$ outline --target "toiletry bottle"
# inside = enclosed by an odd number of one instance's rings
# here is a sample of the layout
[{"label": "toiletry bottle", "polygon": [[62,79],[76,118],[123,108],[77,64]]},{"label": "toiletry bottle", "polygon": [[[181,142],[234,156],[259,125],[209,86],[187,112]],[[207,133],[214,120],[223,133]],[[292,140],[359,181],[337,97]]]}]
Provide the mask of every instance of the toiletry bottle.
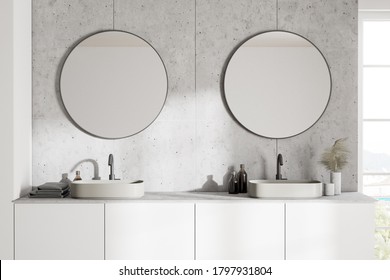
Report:
[{"label": "toiletry bottle", "polygon": [[61,183],[65,183],[69,185],[70,185],[71,181],[72,182],[68,177],[68,173],[63,173],[62,175],[62,179],[60,181]]},{"label": "toiletry bottle", "polygon": [[238,185],[236,177],[236,172],[234,171],[232,171],[229,178],[228,183],[228,190],[229,194],[238,194],[239,192]]},{"label": "toiletry bottle", "polygon": [[245,170],[245,166],[244,164],[240,164],[240,170],[237,174],[236,178],[237,178],[239,192],[242,193],[247,193],[247,174]]},{"label": "toiletry bottle", "polygon": [[80,176],[80,171],[76,171],[76,175],[73,181],[83,180],[82,179]]}]

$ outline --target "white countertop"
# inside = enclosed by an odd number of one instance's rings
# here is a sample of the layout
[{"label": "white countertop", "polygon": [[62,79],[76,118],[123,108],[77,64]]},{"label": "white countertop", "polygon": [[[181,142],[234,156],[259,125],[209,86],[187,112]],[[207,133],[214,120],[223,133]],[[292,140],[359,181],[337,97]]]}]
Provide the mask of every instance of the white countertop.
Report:
[{"label": "white countertop", "polygon": [[196,203],[219,202],[224,203],[228,202],[263,203],[285,202],[292,203],[297,202],[320,203],[373,203],[377,200],[357,192],[345,192],[340,195],[334,196],[323,196],[319,198],[311,199],[269,199],[251,198],[246,194],[229,194],[225,192],[146,192],[143,198],[135,199],[77,199],[69,197],[65,198],[35,198],[23,197],[15,200],[14,203],[50,203],[48,204],[65,203],[77,204],[84,203],[118,203],[163,202],[189,202]]}]

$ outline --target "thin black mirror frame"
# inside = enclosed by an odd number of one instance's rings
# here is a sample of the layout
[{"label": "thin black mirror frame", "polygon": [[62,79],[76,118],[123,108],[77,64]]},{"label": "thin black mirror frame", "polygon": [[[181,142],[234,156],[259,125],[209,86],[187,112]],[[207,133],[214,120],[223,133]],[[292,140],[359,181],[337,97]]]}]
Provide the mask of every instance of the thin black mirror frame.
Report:
[{"label": "thin black mirror frame", "polygon": [[[332,77],[329,64],[324,55],[317,46],[308,39],[301,35],[297,33],[291,31],[281,30],[268,30],[262,32],[256,33],[248,37],[239,43],[232,51],[228,57],[223,68],[221,83],[221,89],[223,101],[225,106],[228,110],[230,116],[242,127],[249,132],[258,136],[269,139],[286,139],[294,137],[303,133],[307,131],[311,128],[321,119],[327,108],[331,99],[333,86]],[[235,116],[229,106],[226,98],[225,89],[225,77],[227,69],[232,58],[241,46],[251,39],[262,34],[269,33],[272,32],[283,32],[295,35],[300,37],[307,41],[316,48],[323,58],[327,67],[329,74],[330,84],[329,95],[328,100],[325,106],[323,111],[315,122],[310,126],[308,128],[297,133],[289,136],[276,138],[262,135],[255,132],[249,129],[242,124]]]},{"label": "thin black mirror frame", "polygon": [[[152,124],[153,124],[161,113],[165,105],[166,101],[168,97],[169,85],[168,73],[164,62],[161,56],[157,51],[150,43],[140,36],[130,32],[121,30],[115,30],[104,30],[95,32],[83,37],[70,47],[68,51],[65,55],[60,67],[60,72],[58,76],[58,82],[59,99],[61,103],[61,107],[62,107],[68,119],[76,127],[83,132],[91,136],[102,139],[111,140],[121,139],[128,138],[135,135],[140,133],[148,128]],[[132,134],[126,135],[128,136],[112,138],[94,134],[85,129],[78,124],[72,117],[66,107],[62,98],[61,81],[62,72],[67,59],[75,48],[81,44],[82,42],[95,35],[103,33],[107,33],[108,32],[121,32],[137,37],[143,41],[154,50],[160,59],[162,63],[164,70],[166,78],[167,84],[166,89],[165,98],[160,110],[154,119],[146,126],[142,129]]]}]

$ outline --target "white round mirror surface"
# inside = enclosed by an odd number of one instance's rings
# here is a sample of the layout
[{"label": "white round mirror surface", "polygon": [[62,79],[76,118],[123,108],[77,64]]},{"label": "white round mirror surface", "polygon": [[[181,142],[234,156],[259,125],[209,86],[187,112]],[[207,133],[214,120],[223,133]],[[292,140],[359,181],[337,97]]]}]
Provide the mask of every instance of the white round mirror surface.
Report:
[{"label": "white round mirror surface", "polygon": [[105,31],[93,35],[80,42],[71,52],[63,65],[60,81],[60,90],[63,103],[69,115],[80,128],[92,135],[103,138],[114,139],[127,137],[135,134],[146,128],[156,119],[163,107],[167,94],[167,74],[161,58],[151,45],[139,37],[129,33],[120,31]]},{"label": "white round mirror surface", "polygon": [[272,31],[259,34],[245,41],[235,52],[228,63],[224,79],[224,88],[227,105],[238,122],[253,133],[270,138],[286,138],[302,133],[313,125],[321,116],[326,108],[330,98],[331,86],[331,77],[328,65],[320,51],[308,40],[298,35],[283,31]]}]

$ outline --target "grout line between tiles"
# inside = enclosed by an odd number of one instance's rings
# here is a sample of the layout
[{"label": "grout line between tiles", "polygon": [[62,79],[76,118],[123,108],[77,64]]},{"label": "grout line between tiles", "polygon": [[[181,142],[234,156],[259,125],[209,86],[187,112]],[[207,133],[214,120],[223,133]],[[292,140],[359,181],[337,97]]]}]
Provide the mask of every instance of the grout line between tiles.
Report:
[{"label": "grout line between tiles", "polygon": [[112,4],[113,8],[112,15],[113,29],[114,31],[115,29],[115,0],[113,0]]},{"label": "grout line between tiles", "polygon": [[280,29],[279,28],[278,15],[278,10],[279,4],[278,0],[276,0],[276,30]]},{"label": "grout line between tiles", "polygon": [[195,133],[194,137],[195,163],[195,178],[194,183],[195,181],[194,189],[197,189],[197,179],[199,162],[198,147],[198,112],[197,91],[197,8],[197,2],[198,1],[194,0],[194,83],[195,105]]}]

